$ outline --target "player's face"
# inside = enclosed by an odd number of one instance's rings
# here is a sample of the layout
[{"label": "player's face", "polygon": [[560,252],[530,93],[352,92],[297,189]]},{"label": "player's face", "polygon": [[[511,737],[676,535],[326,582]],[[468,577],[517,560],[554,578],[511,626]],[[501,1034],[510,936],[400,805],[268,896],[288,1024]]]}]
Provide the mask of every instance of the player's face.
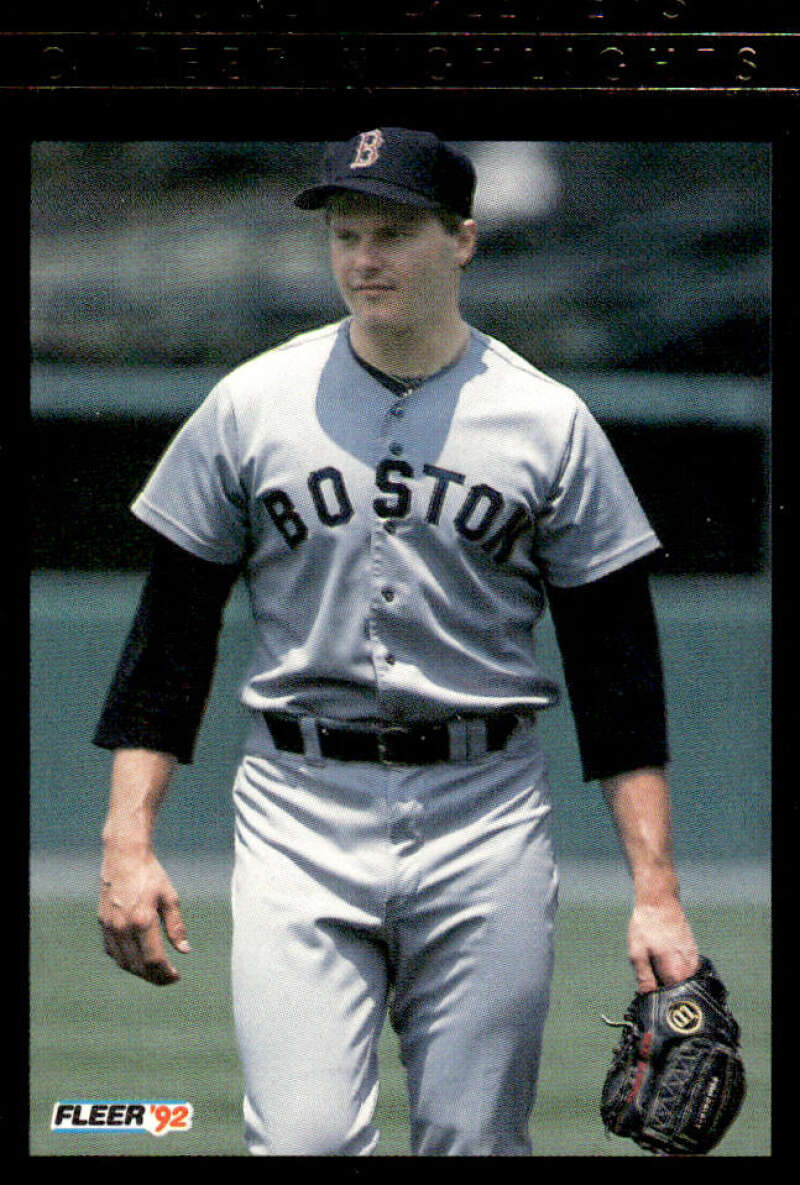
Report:
[{"label": "player's face", "polygon": [[474,252],[474,223],[465,222],[457,233],[450,233],[433,213],[397,203],[351,195],[335,198],[329,213],[332,268],[339,290],[354,319],[367,331],[423,332],[451,316],[457,308],[460,271]]}]

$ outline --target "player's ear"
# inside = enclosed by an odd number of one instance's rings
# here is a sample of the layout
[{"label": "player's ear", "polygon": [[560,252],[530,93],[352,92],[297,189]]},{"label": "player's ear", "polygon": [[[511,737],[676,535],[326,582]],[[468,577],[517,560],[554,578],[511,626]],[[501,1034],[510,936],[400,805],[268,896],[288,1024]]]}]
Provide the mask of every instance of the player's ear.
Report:
[{"label": "player's ear", "polygon": [[474,256],[477,244],[477,223],[472,219],[465,219],[460,224],[456,233],[457,243],[457,257],[458,266],[462,269],[466,267]]}]

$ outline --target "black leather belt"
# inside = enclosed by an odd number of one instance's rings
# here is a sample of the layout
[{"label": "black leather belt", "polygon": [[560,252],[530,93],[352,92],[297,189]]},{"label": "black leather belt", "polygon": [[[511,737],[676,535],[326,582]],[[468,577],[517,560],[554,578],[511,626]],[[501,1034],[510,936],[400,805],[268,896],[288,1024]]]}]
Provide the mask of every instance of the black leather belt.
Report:
[{"label": "black leather belt", "polygon": [[[375,727],[362,729],[355,725],[315,721],[321,756],[336,760],[419,766],[452,760],[451,722],[432,722],[415,725]],[[276,747],[280,750],[298,754],[307,752],[298,716],[283,712],[263,711],[262,715]],[[485,751],[490,752],[502,750],[520,718],[516,714],[502,713],[482,718],[485,728]],[[455,723],[465,724],[466,718],[462,718]]]}]

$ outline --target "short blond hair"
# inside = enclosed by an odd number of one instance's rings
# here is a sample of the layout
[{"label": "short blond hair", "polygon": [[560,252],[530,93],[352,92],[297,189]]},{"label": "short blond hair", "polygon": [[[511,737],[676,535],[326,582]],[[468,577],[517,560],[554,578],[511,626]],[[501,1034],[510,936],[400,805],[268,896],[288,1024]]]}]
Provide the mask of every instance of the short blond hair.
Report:
[{"label": "short blond hair", "polygon": [[[411,211],[420,215],[427,213],[431,214],[439,220],[446,232],[453,235],[458,233],[465,219],[462,215],[442,207],[438,207],[431,209],[406,203],[397,202],[396,205],[405,206]],[[337,200],[347,200],[348,191],[342,190],[331,194],[324,207],[324,216],[326,224],[330,223],[331,216],[335,212],[334,204]],[[376,197],[375,201],[384,200]]]}]

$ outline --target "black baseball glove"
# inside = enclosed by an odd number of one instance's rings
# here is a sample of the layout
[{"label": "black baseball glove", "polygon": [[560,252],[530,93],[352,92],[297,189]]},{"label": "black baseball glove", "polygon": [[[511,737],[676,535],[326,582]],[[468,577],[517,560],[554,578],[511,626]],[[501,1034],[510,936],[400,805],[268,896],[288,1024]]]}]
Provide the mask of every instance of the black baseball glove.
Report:
[{"label": "black baseball glove", "polygon": [[651,1152],[664,1155],[705,1154],[718,1143],[739,1112],[745,1093],[745,1075],[739,1047],[739,1026],[726,1005],[727,992],[710,961],[704,958],[696,974],[674,985],[634,996],[622,1022],[605,1021],[625,1026],[602,1090],[600,1113],[607,1131],[629,1138]]}]

